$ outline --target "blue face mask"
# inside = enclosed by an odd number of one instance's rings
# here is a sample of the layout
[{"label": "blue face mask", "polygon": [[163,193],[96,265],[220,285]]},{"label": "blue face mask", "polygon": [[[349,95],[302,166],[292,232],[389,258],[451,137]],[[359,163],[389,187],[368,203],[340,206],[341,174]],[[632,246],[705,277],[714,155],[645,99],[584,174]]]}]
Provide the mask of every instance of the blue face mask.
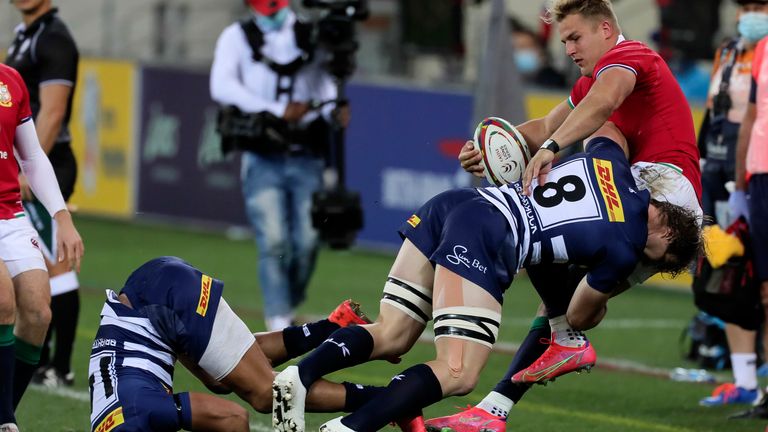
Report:
[{"label": "blue face mask", "polygon": [[768,34],[768,14],[757,12],[749,12],[741,15],[738,24],[738,31],[740,35],[750,42],[754,43],[760,40]]},{"label": "blue face mask", "polygon": [[283,25],[287,17],[288,12],[288,8],[283,8],[274,14],[270,16],[266,16],[254,13],[255,20],[258,27],[264,32],[269,32],[279,30]]},{"label": "blue face mask", "polygon": [[538,54],[535,50],[527,49],[515,51],[514,56],[515,65],[518,71],[523,74],[529,74],[539,70],[540,62]]}]

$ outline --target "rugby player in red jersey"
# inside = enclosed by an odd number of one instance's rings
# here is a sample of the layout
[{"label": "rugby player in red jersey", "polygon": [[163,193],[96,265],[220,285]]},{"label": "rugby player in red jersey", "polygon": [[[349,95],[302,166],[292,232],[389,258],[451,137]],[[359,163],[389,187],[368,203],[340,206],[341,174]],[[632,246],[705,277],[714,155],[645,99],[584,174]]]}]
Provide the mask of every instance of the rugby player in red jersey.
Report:
[{"label": "rugby player in red jersey", "polygon": [[50,319],[50,291],[45,261],[39,248],[38,235],[26,217],[22,207],[19,184],[19,167],[25,175],[34,193],[58,224],[57,245],[62,253],[59,260],[78,270],[83,252],[83,244],[64,202],[52,167],[38,140],[30,108],[28,92],[22,79],[16,70],[0,63],[0,258],[5,266],[0,266],[0,431],[17,431],[14,411],[30,380],[38,361]]},{"label": "rugby player in red jersey", "polygon": [[[549,11],[549,17],[557,22],[559,34],[567,54],[579,68],[582,76],[575,84],[568,99],[560,103],[544,117],[531,120],[517,126],[534,155],[523,176],[523,187],[528,193],[535,178],[543,185],[556,153],[588,136],[609,120],[621,130],[628,142],[633,174],[640,188],[648,189],[654,198],[676,204],[695,212],[700,218],[701,176],[693,122],[690,109],[682,91],[664,60],[644,43],[624,39],[609,0],[555,0]],[[503,379],[477,406],[458,414],[427,421],[427,427],[433,430],[448,429],[457,431],[485,429],[491,431],[504,431],[508,412],[534,382],[547,382],[562,374],[591,367],[596,357],[593,347],[580,331],[579,323],[569,322],[570,312],[568,305],[574,289],[583,274],[579,269],[553,269],[551,265],[539,270],[532,266],[528,272],[546,307],[540,307],[538,315]],[[469,141],[462,149],[459,159],[463,168],[479,177],[484,176],[479,153]],[[629,278],[626,287],[642,282],[653,274],[653,269],[640,265]],[[549,345],[539,342],[549,337]]]}]

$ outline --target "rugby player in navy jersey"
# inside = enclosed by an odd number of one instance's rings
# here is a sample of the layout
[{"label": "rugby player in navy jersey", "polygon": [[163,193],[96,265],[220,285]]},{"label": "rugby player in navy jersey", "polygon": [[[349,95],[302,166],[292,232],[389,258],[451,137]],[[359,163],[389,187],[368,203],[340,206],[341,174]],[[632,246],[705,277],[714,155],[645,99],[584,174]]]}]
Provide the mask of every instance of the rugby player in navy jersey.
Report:
[{"label": "rugby player in navy jersey", "polygon": [[[96,432],[143,431],[248,431],[248,412],[234,402],[210,394],[188,392],[174,393],[173,384],[174,365],[177,359],[214,392],[222,394],[233,392],[259,412],[270,412],[272,394],[273,366],[310,351],[335,330],[348,325],[370,323],[351,300],[344,301],[327,319],[274,332],[253,335],[222,297],[223,283],[175,257],[160,257],[147,262],[132,273],[119,294],[109,289],[101,314],[102,319],[93,344],[89,367],[89,384],[91,396],[91,430]],[[365,388],[350,383],[334,384],[325,382],[314,387],[307,400],[309,408],[324,411],[345,410],[346,387]]]},{"label": "rugby player in navy jersey", "polygon": [[[546,184],[535,184],[530,198],[522,193],[521,183],[495,188],[449,190],[434,197],[405,222],[399,232],[404,241],[386,281],[378,319],[374,324],[339,329],[295,366],[288,366],[274,381],[273,423],[278,431],[304,431],[304,395],[325,374],[372,360],[401,355],[410,349],[431,318],[434,322],[436,359],[407,369],[394,377],[385,390],[360,391],[353,414],[324,423],[320,431],[373,431],[381,428],[393,419],[418,415],[421,409],[448,396],[468,394],[474,387],[495,342],[500,324],[503,293],[521,268],[570,264],[586,267],[589,271],[576,290],[570,301],[567,318],[575,330],[591,328],[603,319],[608,299],[624,290],[623,282],[641,261],[661,271],[678,271],[686,267],[700,248],[700,231],[695,214],[672,204],[652,200],[648,191],[637,188],[627,160],[627,141],[611,122],[605,125],[588,142],[586,152],[567,158],[549,172]],[[541,292],[544,302],[558,292]]]}]

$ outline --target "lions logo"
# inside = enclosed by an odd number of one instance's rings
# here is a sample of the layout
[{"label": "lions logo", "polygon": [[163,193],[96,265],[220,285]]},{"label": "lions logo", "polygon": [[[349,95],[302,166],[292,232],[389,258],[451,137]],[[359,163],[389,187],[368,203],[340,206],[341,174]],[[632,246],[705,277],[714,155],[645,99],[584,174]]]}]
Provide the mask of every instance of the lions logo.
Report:
[{"label": "lions logo", "polygon": [[11,95],[8,89],[7,85],[0,81],[0,106],[7,107],[11,107],[13,104]]}]

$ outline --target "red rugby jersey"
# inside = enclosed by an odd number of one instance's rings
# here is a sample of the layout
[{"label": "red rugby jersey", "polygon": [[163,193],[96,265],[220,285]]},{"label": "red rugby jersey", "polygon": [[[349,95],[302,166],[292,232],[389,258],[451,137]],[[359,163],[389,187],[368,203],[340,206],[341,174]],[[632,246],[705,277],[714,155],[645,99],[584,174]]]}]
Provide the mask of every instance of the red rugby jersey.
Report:
[{"label": "red rugby jersey", "polygon": [[0,219],[9,219],[23,215],[18,177],[20,169],[14,156],[14,144],[16,127],[23,122],[31,120],[32,115],[29,103],[28,93],[24,82],[16,70],[0,63]]},{"label": "red rugby jersey", "polygon": [[699,155],[690,107],[680,87],[666,63],[657,53],[641,42],[635,41],[623,41],[602,56],[595,66],[592,77],[581,77],[573,87],[569,100],[572,107],[576,106],[586,95],[601,73],[610,67],[621,67],[630,71],[636,75],[636,83],[633,91],[608,119],[615,123],[628,140],[631,163],[640,162],[668,163],[682,169],[683,175],[692,183],[700,202],[701,198],[701,175],[699,163]]}]

